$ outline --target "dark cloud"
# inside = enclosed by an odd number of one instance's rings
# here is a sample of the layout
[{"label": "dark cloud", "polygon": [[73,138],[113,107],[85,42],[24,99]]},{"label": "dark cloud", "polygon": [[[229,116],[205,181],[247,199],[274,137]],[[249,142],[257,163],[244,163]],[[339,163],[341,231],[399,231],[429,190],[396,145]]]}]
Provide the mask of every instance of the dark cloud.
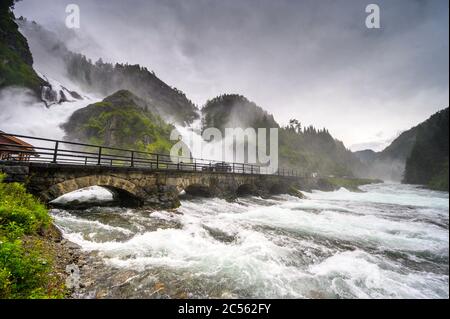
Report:
[{"label": "dark cloud", "polygon": [[332,133],[349,145],[376,141],[381,130],[384,135],[383,140],[422,121],[437,110],[448,105],[448,71],[448,0],[421,1],[417,0],[377,1],[381,9],[381,30],[370,30],[365,27],[365,7],[371,1],[348,1],[236,0],[148,1],[140,0],[124,1],[77,0],[65,1],[43,0],[25,0],[17,5],[16,12],[54,29],[60,28],[65,18],[64,8],[69,3],[79,3],[81,11],[81,29],[77,31],[78,39],[70,45],[95,59],[101,56],[107,60],[142,64],[154,70],[167,83],[183,90],[192,99],[201,105],[208,99],[222,93],[241,93],[273,113],[278,120],[285,123],[293,116],[305,123],[328,127]]}]

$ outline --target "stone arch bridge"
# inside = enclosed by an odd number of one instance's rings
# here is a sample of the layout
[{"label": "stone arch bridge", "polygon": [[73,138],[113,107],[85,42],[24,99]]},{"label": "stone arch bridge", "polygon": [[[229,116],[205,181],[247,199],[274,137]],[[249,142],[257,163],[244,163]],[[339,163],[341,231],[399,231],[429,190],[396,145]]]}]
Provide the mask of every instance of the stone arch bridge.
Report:
[{"label": "stone arch bridge", "polygon": [[0,166],[0,171],[6,173],[8,181],[24,182],[29,192],[38,196],[43,202],[48,203],[64,194],[90,186],[100,186],[110,189],[118,200],[125,205],[158,207],[163,208],[174,208],[179,206],[179,195],[183,190],[189,195],[196,196],[217,197],[229,199],[247,195],[267,196],[274,194],[289,193],[295,195],[301,195],[296,189],[310,189],[314,182],[312,178],[271,175],[255,174],[241,174],[221,172],[184,171],[170,170],[157,170],[145,168],[98,166],[84,166],[64,164],[3,162]]}]

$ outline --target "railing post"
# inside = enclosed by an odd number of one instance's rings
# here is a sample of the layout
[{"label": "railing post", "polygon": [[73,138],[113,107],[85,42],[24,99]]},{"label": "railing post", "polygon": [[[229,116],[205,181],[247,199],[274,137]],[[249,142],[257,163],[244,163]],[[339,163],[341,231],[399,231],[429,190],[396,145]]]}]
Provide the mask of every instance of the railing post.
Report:
[{"label": "railing post", "polygon": [[253,175],[253,165],[251,165],[251,175]]},{"label": "railing post", "polygon": [[242,164],[242,174],[245,174],[245,164]]},{"label": "railing post", "polygon": [[54,150],[53,159],[52,163],[57,163],[57,156],[59,145],[59,141],[56,141]]},{"label": "railing post", "polygon": [[101,165],[102,148],[103,147],[99,147],[98,154],[98,160],[97,165]]},{"label": "railing post", "polygon": [[156,168],[159,169],[159,154],[156,154]]},{"label": "railing post", "polygon": [[88,159],[86,155],[85,160],[85,167],[87,165]]},{"label": "railing post", "polygon": [[234,173],[234,162],[233,164],[233,175]]},{"label": "railing post", "polygon": [[197,163],[195,158],[194,161],[194,171],[197,171]]},{"label": "railing post", "polygon": [[131,151],[131,164],[130,162],[131,167],[134,167],[134,151]]}]

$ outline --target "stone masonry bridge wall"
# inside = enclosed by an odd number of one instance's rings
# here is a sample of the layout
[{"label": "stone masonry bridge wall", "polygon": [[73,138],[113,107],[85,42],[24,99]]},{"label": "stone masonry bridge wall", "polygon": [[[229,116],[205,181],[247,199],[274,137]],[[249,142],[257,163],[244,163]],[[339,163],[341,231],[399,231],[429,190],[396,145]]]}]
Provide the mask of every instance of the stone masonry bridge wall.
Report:
[{"label": "stone masonry bridge wall", "polygon": [[179,195],[182,190],[191,195],[196,195],[231,199],[238,196],[249,195],[267,196],[271,194],[290,193],[295,193],[295,189],[310,189],[314,181],[308,178],[288,177],[269,175],[236,174],[215,172],[194,172],[170,170],[154,170],[139,168],[96,166],[88,166],[49,164],[2,162],[0,166],[0,171],[7,174],[7,181],[24,182],[30,192],[40,197],[43,202],[47,203],[67,193],[90,186],[101,186],[112,190],[122,198],[133,199],[138,205],[165,208],[174,208],[179,206]]}]

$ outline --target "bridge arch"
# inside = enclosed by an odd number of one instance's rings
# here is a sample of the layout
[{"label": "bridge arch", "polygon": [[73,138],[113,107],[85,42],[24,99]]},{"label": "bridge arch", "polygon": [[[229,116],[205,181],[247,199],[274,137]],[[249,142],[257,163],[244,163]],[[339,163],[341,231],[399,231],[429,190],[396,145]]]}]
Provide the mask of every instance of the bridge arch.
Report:
[{"label": "bridge arch", "polygon": [[239,196],[249,196],[256,195],[258,192],[256,185],[249,183],[243,183],[239,185],[236,190],[236,195]]},{"label": "bridge arch", "polygon": [[270,185],[268,189],[270,194],[275,195],[286,193],[288,188],[287,184],[282,183],[278,182]]},{"label": "bridge arch", "polygon": [[145,191],[133,183],[129,181],[119,177],[108,175],[91,175],[93,176],[88,176],[71,179],[52,185],[48,190],[41,193],[41,196],[47,203],[65,194],[85,188],[93,186],[98,186],[106,188],[112,192],[116,200],[123,202],[128,202],[134,206],[142,204],[147,195]]},{"label": "bridge arch", "polygon": [[192,196],[207,197],[211,197],[213,196],[213,192],[209,185],[199,184],[192,183],[187,186],[184,190],[187,194]]},{"label": "bridge arch", "polygon": [[166,181],[167,184],[175,187],[178,193],[183,193],[184,191],[187,195],[205,197],[212,197],[214,194],[215,185],[214,184],[210,178],[206,178],[200,175],[196,175],[192,174],[192,175],[181,176],[183,177],[178,176],[174,178],[168,178]]}]

